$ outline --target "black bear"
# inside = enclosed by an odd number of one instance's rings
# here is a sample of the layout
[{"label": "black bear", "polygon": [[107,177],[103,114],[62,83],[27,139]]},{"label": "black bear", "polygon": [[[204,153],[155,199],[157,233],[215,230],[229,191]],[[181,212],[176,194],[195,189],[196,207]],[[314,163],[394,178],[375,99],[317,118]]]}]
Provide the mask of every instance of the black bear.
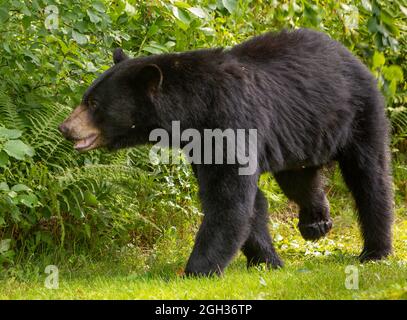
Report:
[{"label": "black bear", "polygon": [[101,75],[84,94],[82,102],[58,128],[65,137],[75,141],[75,148],[81,152],[104,146],[111,150],[148,143],[151,130],[161,128],[172,134],[172,123],[178,120],[182,129],[193,128],[202,134],[207,129],[257,129],[256,171],[252,174],[240,175],[238,163],[191,163],[198,181],[204,217],[185,271],[187,275],[220,274],[240,248],[245,255],[249,266],[264,263],[273,268],[282,266],[282,262],[274,249],[268,228],[267,201],[258,187],[258,176],[264,172],[271,172],[285,194],[299,205],[299,230],[305,239],[315,240],[325,235],[332,228],[328,203],[321,180],[321,167],[333,161],[338,162],[344,178],[356,202],[364,245],[360,258],[364,261],[383,258],[392,251],[392,185],[388,144],[388,122],[386,118],[383,99],[369,70],[343,46],[322,33],[305,29],[260,35],[229,49],[218,48],[180,53],[156,55],[131,59],[126,56],[121,49],[116,49],[113,56],[115,65]]}]

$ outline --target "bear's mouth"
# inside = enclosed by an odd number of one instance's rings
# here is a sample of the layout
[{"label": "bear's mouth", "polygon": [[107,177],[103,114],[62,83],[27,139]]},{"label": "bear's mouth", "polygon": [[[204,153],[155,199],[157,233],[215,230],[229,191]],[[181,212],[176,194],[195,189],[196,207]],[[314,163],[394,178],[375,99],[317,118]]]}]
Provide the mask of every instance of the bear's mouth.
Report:
[{"label": "bear's mouth", "polygon": [[75,140],[74,149],[80,152],[88,151],[96,148],[100,146],[101,142],[100,135],[96,133],[94,133],[84,138]]}]

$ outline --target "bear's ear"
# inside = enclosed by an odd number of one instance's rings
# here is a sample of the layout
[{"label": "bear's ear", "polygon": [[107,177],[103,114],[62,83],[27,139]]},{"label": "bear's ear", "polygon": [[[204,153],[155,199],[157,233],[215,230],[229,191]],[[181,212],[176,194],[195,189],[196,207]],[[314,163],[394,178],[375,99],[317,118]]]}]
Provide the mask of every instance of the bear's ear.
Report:
[{"label": "bear's ear", "polygon": [[113,55],[113,60],[115,64],[120,63],[120,62],[125,60],[129,58],[128,57],[121,48],[118,48],[114,50]]},{"label": "bear's ear", "polygon": [[154,64],[149,64],[145,66],[139,71],[138,77],[138,81],[139,81],[145,85],[147,89],[147,93],[151,96],[152,96],[161,88],[163,80],[163,74],[161,69],[158,65]]}]

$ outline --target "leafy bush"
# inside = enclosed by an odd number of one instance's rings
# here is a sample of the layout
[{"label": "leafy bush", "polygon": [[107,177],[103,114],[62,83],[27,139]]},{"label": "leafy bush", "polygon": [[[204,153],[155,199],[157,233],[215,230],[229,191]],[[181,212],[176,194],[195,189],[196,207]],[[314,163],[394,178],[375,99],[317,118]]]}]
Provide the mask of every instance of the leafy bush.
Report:
[{"label": "leafy bush", "polygon": [[98,151],[83,155],[76,154],[69,143],[62,138],[55,128],[80,100],[82,94],[98,74],[110,67],[112,48],[120,46],[134,56],[163,53],[205,47],[230,46],[262,32],[284,28],[309,27],[324,31],[343,43],[366,63],[379,80],[379,85],[385,95],[394,133],[394,151],[406,149],[407,124],[406,95],[407,84],[406,33],[407,8],[401,1],[367,0],[356,1],[344,0],[335,1],[287,0],[280,1],[242,0],[135,1],[113,0],[94,1],[88,0],[63,2],[55,0],[0,0],[0,240],[0,262],[12,263],[17,256],[56,249],[105,251],[108,247],[114,249],[129,243],[149,247],[170,228],[175,226],[180,233],[189,230],[199,218],[196,197],[196,188],[190,169],[184,164],[176,166],[153,166],[148,163],[146,148],[139,148],[108,155]]}]

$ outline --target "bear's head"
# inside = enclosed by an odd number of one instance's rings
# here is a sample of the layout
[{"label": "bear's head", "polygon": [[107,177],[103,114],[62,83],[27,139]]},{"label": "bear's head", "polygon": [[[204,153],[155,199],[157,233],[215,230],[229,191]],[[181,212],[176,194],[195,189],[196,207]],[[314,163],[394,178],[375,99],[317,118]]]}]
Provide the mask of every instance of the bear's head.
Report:
[{"label": "bear's head", "polygon": [[74,141],[74,148],[79,151],[87,151],[101,147],[106,147],[110,149],[118,149],[148,142],[149,132],[159,126],[154,105],[154,97],[162,85],[163,75],[160,67],[147,58],[129,59],[121,49],[115,49],[113,56],[115,65],[99,76],[87,90],[83,96],[82,101],[58,128],[67,139]]}]

